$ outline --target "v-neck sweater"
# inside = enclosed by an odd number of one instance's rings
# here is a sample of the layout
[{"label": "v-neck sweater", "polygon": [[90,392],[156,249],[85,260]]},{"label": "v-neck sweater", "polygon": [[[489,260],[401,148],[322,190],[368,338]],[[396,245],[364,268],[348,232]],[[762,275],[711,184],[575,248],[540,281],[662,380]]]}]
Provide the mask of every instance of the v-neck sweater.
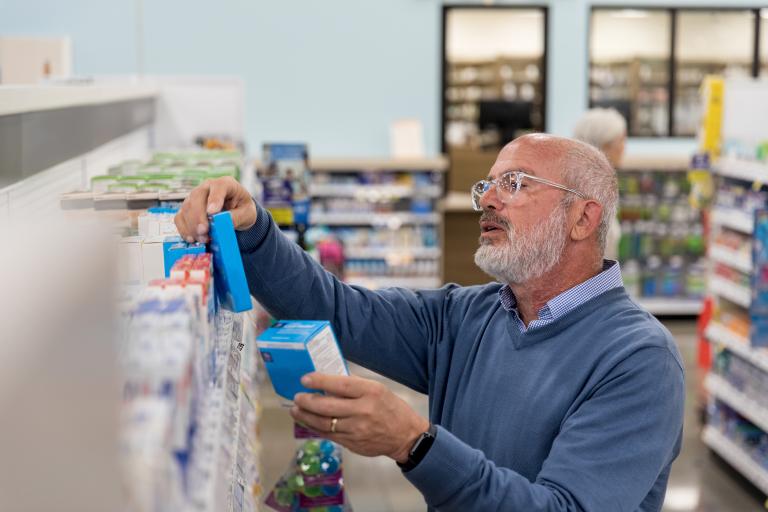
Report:
[{"label": "v-neck sweater", "polygon": [[439,289],[415,291],[397,288],[373,291],[340,282],[297,246],[282,235],[267,212],[259,207],[257,222],[251,229],[237,234],[251,293],[278,319],[330,319],[345,357],[429,396],[429,420],[438,426],[436,440],[423,460],[404,476],[422,492],[429,509],[444,511],[661,511],[671,465],[681,448],[685,380],[681,360],[671,334],[656,319],[633,302],[622,286],[598,295],[548,325],[522,333],[499,301],[500,283],[466,287],[448,285]]}]

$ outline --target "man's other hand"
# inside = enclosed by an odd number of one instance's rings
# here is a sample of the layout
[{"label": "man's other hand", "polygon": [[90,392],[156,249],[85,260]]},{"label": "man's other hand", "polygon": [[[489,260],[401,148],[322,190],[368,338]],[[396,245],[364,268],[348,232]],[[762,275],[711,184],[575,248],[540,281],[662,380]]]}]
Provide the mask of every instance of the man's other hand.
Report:
[{"label": "man's other hand", "polygon": [[[428,420],[420,416],[404,401],[378,382],[354,376],[334,376],[311,372],[302,378],[302,383],[306,388],[324,390],[328,394],[300,393],[295,396],[291,414],[295,420],[331,440],[339,443],[354,452],[366,456],[387,456],[401,463],[405,462],[413,445],[420,435],[430,429]],[[335,422],[335,433],[331,432]]]}]

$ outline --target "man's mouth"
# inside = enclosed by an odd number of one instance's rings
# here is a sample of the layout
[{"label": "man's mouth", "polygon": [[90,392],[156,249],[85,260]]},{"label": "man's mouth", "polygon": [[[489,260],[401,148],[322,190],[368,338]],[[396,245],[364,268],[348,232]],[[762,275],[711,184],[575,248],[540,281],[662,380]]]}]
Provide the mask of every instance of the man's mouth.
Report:
[{"label": "man's mouth", "polygon": [[488,233],[500,231],[505,231],[504,227],[499,223],[487,220],[480,220],[481,233]]}]

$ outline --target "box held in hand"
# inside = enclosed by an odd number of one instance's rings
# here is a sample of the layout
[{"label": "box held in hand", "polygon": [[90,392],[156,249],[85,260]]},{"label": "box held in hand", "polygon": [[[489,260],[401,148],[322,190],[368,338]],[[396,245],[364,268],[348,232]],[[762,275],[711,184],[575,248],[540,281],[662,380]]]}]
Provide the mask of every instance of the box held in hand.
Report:
[{"label": "box held in hand", "polygon": [[314,372],[332,375],[350,375],[329,321],[300,321],[279,321],[261,334],[257,340],[257,344],[276,393],[290,402],[297,392],[319,392],[316,390],[310,390],[301,385],[300,380],[303,375]]}]

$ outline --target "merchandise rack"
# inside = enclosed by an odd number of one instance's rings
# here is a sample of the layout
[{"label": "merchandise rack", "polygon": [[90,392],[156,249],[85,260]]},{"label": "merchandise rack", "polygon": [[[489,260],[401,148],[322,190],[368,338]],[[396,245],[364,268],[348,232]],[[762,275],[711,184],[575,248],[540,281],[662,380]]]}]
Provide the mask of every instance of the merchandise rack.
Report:
[{"label": "merchandise rack", "polygon": [[705,380],[705,387],[710,394],[728,404],[740,414],[760,428],[764,431],[768,431],[768,409],[761,404],[740,391],[721,377],[715,374],[709,373]]},{"label": "merchandise rack", "polygon": [[[650,173],[657,178],[663,177],[668,173],[679,176],[683,173],[687,172],[689,163],[687,157],[673,156],[653,156],[627,155],[623,160],[621,166],[618,170],[618,175],[620,179],[628,173],[637,174]],[[632,297],[636,302],[652,314],[661,316],[668,315],[676,315],[687,316],[696,315],[701,311],[702,299],[698,297],[682,296],[641,296]],[[626,196],[621,196],[619,205],[620,210],[623,204],[628,205]],[[665,201],[660,197],[656,196],[657,201]],[[619,261],[623,266],[626,261]],[[641,193],[640,197],[647,195]],[[646,264],[641,261],[642,266]]]},{"label": "merchandise rack", "polygon": [[[384,261],[387,275],[353,273],[345,280],[350,283],[375,288],[398,286],[413,288],[435,288],[442,284],[441,272],[442,256],[439,239],[441,234],[442,214],[436,206],[443,194],[444,180],[448,165],[446,157],[418,159],[312,159],[310,166],[311,175],[310,194],[312,202],[310,226],[327,226],[331,231],[355,229],[390,232],[394,235],[404,227],[435,229],[435,244],[393,245],[344,245],[345,258],[361,263]],[[429,274],[409,275],[397,266],[405,260],[420,260],[431,261]],[[333,199],[353,200],[369,206],[373,211],[334,211]],[[400,211],[402,205],[418,199],[431,204],[429,211]],[[411,184],[391,183],[393,175],[412,175]],[[384,204],[385,210],[397,202],[400,206],[389,211],[374,211]],[[330,182],[324,183],[317,177],[321,175]],[[351,183],[354,175],[358,175],[358,181]]]},{"label": "merchandise rack", "polygon": [[750,481],[763,492],[768,494],[768,472],[752,459],[735,443],[716,429],[710,426],[706,426],[703,432],[702,439],[704,443],[725,460],[735,469]]},{"label": "merchandise rack", "polygon": [[711,342],[715,343],[741,357],[763,371],[768,372],[768,349],[762,348],[756,348],[751,346],[748,338],[739,335],[717,321],[710,322],[705,331],[705,335]]},{"label": "merchandise rack", "polygon": [[[751,423],[765,435],[768,430],[768,407],[757,399],[762,380],[761,373],[768,372],[768,349],[754,346],[747,329],[752,329],[753,299],[753,288],[744,284],[747,275],[752,281],[756,266],[753,260],[754,236],[754,208],[759,208],[757,201],[741,203],[730,198],[735,192],[732,184],[741,182],[744,188],[759,189],[768,175],[768,165],[758,162],[723,156],[713,167],[713,173],[722,183],[722,191],[728,195],[711,209],[711,231],[708,255],[712,268],[708,281],[708,292],[715,298],[716,314],[706,327],[704,335],[717,349],[717,362],[705,379],[704,386],[709,395],[710,413],[702,436],[703,442],[763,492],[768,494],[768,468],[748,454],[740,443],[731,438],[733,430],[718,424],[723,422],[712,417],[723,409],[723,404],[743,418],[732,421]],[[731,248],[717,242],[718,235],[725,242],[738,249]],[[740,209],[734,205],[744,204],[745,209]],[[729,327],[734,320],[733,326],[738,332]],[[715,265],[719,270],[715,275]]]}]

